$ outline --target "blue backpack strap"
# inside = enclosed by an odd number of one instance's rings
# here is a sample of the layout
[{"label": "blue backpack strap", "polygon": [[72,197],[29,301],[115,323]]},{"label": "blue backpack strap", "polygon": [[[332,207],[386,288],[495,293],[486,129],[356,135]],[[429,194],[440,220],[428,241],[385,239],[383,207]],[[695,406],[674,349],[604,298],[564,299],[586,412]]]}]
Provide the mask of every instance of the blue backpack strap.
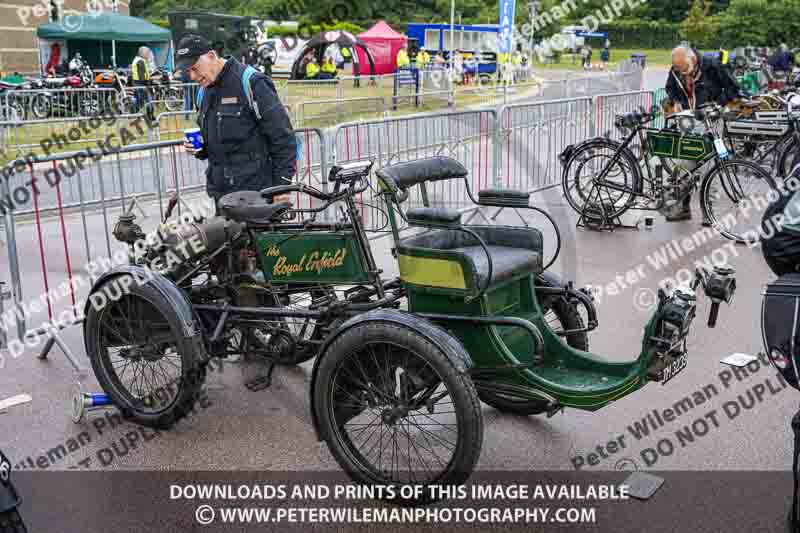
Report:
[{"label": "blue backpack strap", "polygon": [[[259,120],[261,116],[257,106],[254,101],[254,97],[250,83],[251,77],[258,72],[254,67],[247,65],[242,76],[242,81],[243,91],[247,99],[249,106],[254,112]],[[201,109],[205,90],[203,87],[199,87],[197,95],[197,101],[196,101],[198,109]]]},{"label": "blue backpack strap", "polygon": [[261,115],[257,105],[255,104],[253,92],[250,83],[251,76],[259,72],[254,67],[247,65],[243,73],[242,78],[243,90],[247,99],[249,106],[253,111],[258,119],[261,120]]}]

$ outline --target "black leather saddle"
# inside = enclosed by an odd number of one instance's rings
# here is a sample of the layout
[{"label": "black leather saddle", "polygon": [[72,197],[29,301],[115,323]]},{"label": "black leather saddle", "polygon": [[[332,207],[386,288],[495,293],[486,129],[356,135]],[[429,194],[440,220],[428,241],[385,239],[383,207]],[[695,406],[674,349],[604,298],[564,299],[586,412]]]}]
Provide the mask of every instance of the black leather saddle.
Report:
[{"label": "black leather saddle", "polygon": [[260,191],[237,191],[223,196],[218,203],[218,211],[220,215],[237,222],[255,224],[260,224],[280,222],[280,216],[292,207],[291,203],[285,202],[272,204],[262,197]]}]

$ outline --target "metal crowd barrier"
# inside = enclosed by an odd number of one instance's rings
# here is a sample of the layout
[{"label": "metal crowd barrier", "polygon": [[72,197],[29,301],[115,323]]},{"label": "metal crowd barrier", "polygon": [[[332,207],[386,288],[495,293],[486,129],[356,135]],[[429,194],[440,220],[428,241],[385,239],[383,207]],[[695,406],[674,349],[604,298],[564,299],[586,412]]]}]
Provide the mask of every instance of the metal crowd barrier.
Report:
[{"label": "metal crowd barrier", "polygon": [[558,156],[568,145],[577,143],[593,136],[593,102],[591,98],[557,100],[530,104],[516,104],[503,107],[500,111],[496,144],[498,160],[497,173],[493,180],[501,187],[533,192],[551,186],[561,184],[561,167]]},{"label": "metal crowd barrier", "polygon": [[[145,232],[155,229],[162,218],[169,197],[173,192],[179,199],[177,214],[192,205],[208,213],[214,213],[205,191],[205,164],[183,150],[181,139],[126,146],[95,161],[88,157],[82,170],[72,163],[88,154],[84,150],[40,158],[26,165],[9,180],[0,179],[0,198],[22,197],[25,190],[28,202],[11,210],[3,203],[5,241],[3,262],[9,264],[12,298],[0,316],[0,328],[17,329],[18,339],[50,333],[49,324],[76,324],[76,306],[81,307],[98,272],[87,266],[101,258],[112,258],[127,247],[114,239],[112,233],[118,215],[127,209],[137,216],[137,222]],[[323,188],[327,170],[326,147],[321,130],[295,130],[300,149],[296,175],[301,181]],[[305,195],[297,195],[296,204],[304,207]],[[30,186],[31,181],[35,184],[38,195]],[[98,149],[90,154],[101,154]]]},{"label": "metal crowd barrier", "polygon": [[[470,173],[471,185],[474,191],[493,186],[493,138],[497,115],[494,110],[476,110],[462,112],[436,113],[343,124],[337,127],[331,137],[333,162],[339,163],[370,158],[374,161],[374,170],[394,163],[441,155],[451,157],[461,162]],[[431,205],[471,209],[471,204],[462,183],[456,179],[429,184],[427,199]],[[363,217],[365,226],[379,237],[388,233],[388,221],[377,191],[377,187],[374,182],[371,189],[361,200],[364,206]],[[408,206],[421,205],[423,200],[418,191],[413,191],[408,201]]]}]

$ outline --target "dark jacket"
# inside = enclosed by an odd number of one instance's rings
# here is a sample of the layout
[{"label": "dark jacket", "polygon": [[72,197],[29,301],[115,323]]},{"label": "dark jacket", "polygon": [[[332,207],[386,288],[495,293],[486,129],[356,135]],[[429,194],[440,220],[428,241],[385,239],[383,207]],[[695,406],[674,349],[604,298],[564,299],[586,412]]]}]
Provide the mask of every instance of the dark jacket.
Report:
[{"label": "dark jacket", "polygon": [[782,51],[778,50],[769,60],[768,63],[774,70],[779,71],[788,71],[792,68],[794,61],[794,57],[790,52],[786,51]]},{"label": "dark jacket", "polygon": [[[713,58],[702,56],[700,60],[700,77],[695,82],[695,109],[707,103],[714,102],[720,105],[724,105],[740,97],[740,89],[729,68],[722,64],[718,58]],[[690,109],[689,100],[682,75],[672,68],[669,73],[665,88],[668,96],[672,101],[680,104],[685,109]]]},{"label": "dark jacket", "polygon": [[216,200],[230,192],[245,190],[258,190],[285,183],[281,178],[290,178],[296,174],[296,139],[289,117],[271,80],[259,72],[254,74],[250,80],[254,103],[260,114],[260,119],[250,106],[242,85],[242,77],[245,66],[229,57],[215,83],[205,91],[198,121],[204,141],[204,154],[208,157],[209,165],[207,171],[207,193]]}]

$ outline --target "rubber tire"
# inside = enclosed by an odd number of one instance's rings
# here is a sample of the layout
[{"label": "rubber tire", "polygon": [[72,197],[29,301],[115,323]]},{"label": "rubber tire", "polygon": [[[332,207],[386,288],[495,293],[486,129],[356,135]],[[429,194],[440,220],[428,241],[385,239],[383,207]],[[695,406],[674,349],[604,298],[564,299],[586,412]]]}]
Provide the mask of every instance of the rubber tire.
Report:
[{"label": "rubber tire", "polygon": [[44,120],[52,115],[52,103],[49,98],[49,97],[43,94],[37,94],[30,101],[30,108],[32,116],[36,119]]},{"label": "rubber tire", "polygon": [[740,244],[747,244],[750,242],[726,231],[721,231],[713,225],[713,221],[708,208],[708,201],[707,197],[710,191],[712,181],[720,181],[713,178],[720,173],[722,168],[733,164],[750,167],[764,179],[769,184],[771,188],[776,189],[776,184],[773,178],[759,165],[751,161],[739,159],[729,159],[708,171],[703,179],[700,192],[701,192],[700,200],[701,206],[705,219],[712,221],[712,228],[726,238]]},{"label": "rubber tire", "polygon": [[183,91],[174,87],[168,87],[163,92],[165,108],[170,112],[175,112],[183,109],[184,101]]},{"label": "rubber tire", "polygon": [[[533,400],[516,400],[484,390],[479,390],[479,397],[485,403],[503,413],[521,416],[529,416],[547,413],[549,401],[543,399]],[[576,305],[571,305],[564,296],[556,296],[542,301],[543,310],[550,309],[557,315],[564,329],[581,329],[585,326]],[[588,351],[588,332],[582,332],[569,335],[565,337],[567,344],[577,350]]]},{"label": "rubber tire", "polygon": [[[776,168],[776,176],[779,178],[784,179],[788,177],[793,169],[798,159],[798,153],[800,153],[800,149],[793,138],[784,144],[778,157],[778,162]],[[788,168],[788,173],[783,171]]]},{"label": "rubber tire", "polygon": [[[459,437],[456,451],[447,470],[430,483],[440,485],[461,485],[469,478],[479,459],[483,438],[483,422],[480,404],[476,390],[468,373],[459,371],[451,360],[437,346],[415,330],[399,324],[386,322],[366,322],[356,325],[339,335],[327,348],[318,364],[312,399],[314,409],[318,416],[318,427],[321,440],[325,441],[337,462],[354,481],[364,484],[396,484],[389,480],[381,479],[361,469],[358,464],[350,460],[348,452],[337,439],[330,407],[327,401],[331,394],[329,388],[334,382],[335,371],[341,362],[355,350],[369,342],[391,342],[397,345],[410,347],[425,360],[438,373],[450,394],[459,422]],[[430,499],[410,501],[397,498],[391,501],[398,504],[429,503]]]},{"label": "rubber tire", "polygon": [[11,510],[0,513],[0,533],[27,533],[28,530],[24,524],[20,515],[16,509],[11,509]]},{"label": "rubber tire", "polygon": [[[571,175],[570,170],[578,155],[588,150],[603,148],[608,148],[614,151],[618,150],[622,144],[612,140],[603,138],[598,138],[584,143],[580,148],[575,151],[565,165],[562,174],[562,191],[567,201],[574,211],[580,215],[583,209],[575,204],[569,192],[569,186],[573,177]],[[625,149],[622,153],[623,163],[627,163],[629,169],[633,169],[633,174],[630,187],[635,191],[640,190],[641,177],[638,174],[638,164],[634,155],[629,149]],[[632,207],[635,202],[636,197],[632,194],[628,193],[622,193],[630,195],[627,201],[618,211],[608,217],[611,218],[618,217]]]},{"label": "rubber tire", "polygon": [[[104,363],[105,357],[100,355],[99,342],[99,323],[100,315],[91,304],[85,320],[84,333],[86,349],[95,375],[101,387],[125,418],[144,426],[159,429],[169,429],[177,422],[192,412],[195,404],[199,397],[206,375],[206,365],[199,362],[194,351],[182,349],[178,350],[181,357],[181,387],[170,409],[158,414],[142,413],[134,409],[117,390],[106,370]],[[161,314],[169,321],[171,330],[177,338],[181,338],[182,327],[177,316],[167,299],[152,285],[133,282],[129,286],[129,295],[139,296],[152,303]],[[114,283],[120,277],[113,277],[94,291],[101,291],[108,283]]]}]

